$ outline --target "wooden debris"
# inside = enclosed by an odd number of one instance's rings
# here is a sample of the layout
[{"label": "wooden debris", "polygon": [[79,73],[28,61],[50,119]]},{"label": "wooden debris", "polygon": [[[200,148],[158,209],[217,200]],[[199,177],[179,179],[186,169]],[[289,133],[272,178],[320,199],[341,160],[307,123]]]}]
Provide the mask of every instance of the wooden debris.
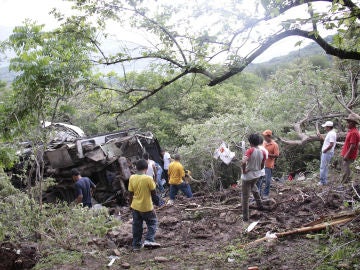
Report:
[{"label": "wooden debris", "polygon": [[156,257],[153,259],[157,262],[161,262],[160,263],[164,262],[168,262],[170,260],[168,258],[160,256]]},{"label": "wooden debris", "polygon": [[311,222],[304,225],[304,227],[314,226],[315,225],[320,224],[326,221],[334,221],[342,219],[351,217],[355,217],[359,213],[351,211],[347,211],[349,212],[343,212],[338,214],[326,216],[324,216],[316,220]]},{"label": "wooden debris", "polygon": [[[351,213],[353,214],[346,213],[334,218],[331,221],[331,217],[324,217],[311,223],[310,223],[306,226],[283,232],[276,233],[272,234],[268,234],[264,237],[244,245],[240,246],[244,248],[250,245],[251,245],[275,238],[284,237],[284,236],[296,234],[308,232],[312,232],[322,230],[330,226],[334,226],[340,224],[346,223],[351,221],[356,217],[357,213]],[[329,220],[327,221],[324,220]]]},{"label": "wooden debris", "polygon": [[360,199],[360,195],[359,194],[354,186],[353,182],[352,184],[352,187],[358,198]]},{"label": "wooden debris", "polygon": [[209,210],[226,211],[230,211],[239,210],[241,205],[237,205],[239,206],[231,207],[206,207],[190,208],[186,208],[185,211],[194,211]]},{"label": "wooden debris", "polygon": [[115,261],[115,260],[119,258],[118,256],[109,256],[110,261],[107,265],[107,267],[111,267]]},{"label": "wooden debris", "polygon": [[120,251],[117,249],[113,249],[112,252],[113,255],[116,256],[120,257],[122,255]]},{"label": "wooden debris", "polygon": [[122,268],[125,269],[130,269],[131,265],[129,263],[125,262],[124,261],[121,265]]}]

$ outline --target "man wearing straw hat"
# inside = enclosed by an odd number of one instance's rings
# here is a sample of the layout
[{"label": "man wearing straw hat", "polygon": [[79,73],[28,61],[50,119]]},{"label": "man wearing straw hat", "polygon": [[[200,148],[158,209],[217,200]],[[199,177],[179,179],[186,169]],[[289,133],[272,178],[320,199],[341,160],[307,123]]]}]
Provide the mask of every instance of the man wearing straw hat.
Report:
[{"label": "man wearing straw hat", "polygon": [[353,113],[352,113],[345,119],[347,122],[348,130],[344,144],[341,153],[342,158],[343,156],[342,177],[342,183],[346,183],[350,182],[350,172],[351,174],[350,166],[355,160],[357,158],[358,152],[358,148],[360,140],[360,137],[359,132],[356,126],[359,124],[359,119],[357,115]]}]

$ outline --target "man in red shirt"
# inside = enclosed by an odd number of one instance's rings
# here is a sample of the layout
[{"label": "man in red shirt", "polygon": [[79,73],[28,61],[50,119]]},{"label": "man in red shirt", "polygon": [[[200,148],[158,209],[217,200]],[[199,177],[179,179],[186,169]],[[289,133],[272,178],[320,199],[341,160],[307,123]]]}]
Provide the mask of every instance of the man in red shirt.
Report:
[{"label": "man in red shirt", "polygon": [[358,148],[360,140],[360,137],[359,132],[356,126],[359,122],[359,117],[355,114],[351,113],[345,120],[347,121],[348,129],[348,130],[344,144],[341,153],[342,158],[343,156],[342,179],[342,183],[346,183],[350,182],[350,172],[351,174],[350,166],[355,160],[357,158],[358,152]]}]

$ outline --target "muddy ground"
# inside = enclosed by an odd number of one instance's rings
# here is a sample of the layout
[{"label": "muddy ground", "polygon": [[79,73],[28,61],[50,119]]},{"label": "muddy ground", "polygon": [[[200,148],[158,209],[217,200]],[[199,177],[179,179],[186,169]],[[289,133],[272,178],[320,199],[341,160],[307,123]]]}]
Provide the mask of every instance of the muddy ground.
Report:
[{"label": "muddy ground", "polygon": [[[250,222],[244,223],[242,219],[240,188],[234,187],[218,192],[210,194],[203,192],[197,192],[191,201],[179,195],[174,205],[156,208],[159,224],[156,239],[162,246],[156,249],[145,248],[138,252],[132,252],[131,247],[131,213],[127,207],[119,208],[122,224],[108,233],[105,238],[94,238],[89,241],[89,246],[94,252],[84,253],[82,263],[78,265],[55,265],[50,269],[209,269],[248,269],[254,265],[261,269],[315,269],[321,266],[325,259],[324,254],[318,253],[319,247],[322,243],[321,236],[327,233],[339,233],[346,225],[359,235],[360,231],[360,216],[345,224],[337,225],[322,231],[295,234],[279,238],[273,241],[265,241],[249,244],[257,239],[264,237],[267,232],[282,232],[301,227],[322,217],[330,216],[349,211],[351,212],[354,199],[359,199],[351,185],[341,185],[335,181],[329,186],[317,186],[316,179],[300,181],[274,182],[271,191],[271,199],[265,202],[266,211],[258,211],[254,205],[250,208]],[[340,261],[333,269],[355,269],[352,265]],[[253,221],[260,221],[251,232],[246,232],[247,227]],[[110,260],[109,255],[119,256],[111,267],[106,267]]]}]

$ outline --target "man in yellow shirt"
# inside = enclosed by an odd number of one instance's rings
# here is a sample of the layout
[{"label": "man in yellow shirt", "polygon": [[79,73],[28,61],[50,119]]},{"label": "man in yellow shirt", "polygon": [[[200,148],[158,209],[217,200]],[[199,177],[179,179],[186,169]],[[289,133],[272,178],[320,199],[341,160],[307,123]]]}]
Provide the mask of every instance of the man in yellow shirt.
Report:
[{"label": "man in yellow shirt", "polygon": [[[134,251],[139,251],[141,247],[158,247],[161,245],[155,242],[154,238],[157,228],[157,217],[153,206],[152,195],[156,195],[156,185],[152,177],[145,174],[148,168],[148,164],[146,160],[142,159],[136,162],[137,173],[131,176],[129,180],[129,185],[128,189],[130,193],[130,206],[132,210],[133,222],[132,224],[133,240],[132,246]],[[143,224],[144,220],[147,226],[147,232],[144,243],[142,245]]]},{"label": "man in yellow shirt", "polygon": [[170,163],[168,171],[170,188],[170,195],[169,193],[170,199],[168,203],[168,204],[172,204],[179,190],[183,192],[186,197],[191,198],[192,196],[192,192],[189,184],[184,181],[185,174],[185,170],[180,162],[180,156],[181,155],[177,154],[174,157],[174,161]]}]

